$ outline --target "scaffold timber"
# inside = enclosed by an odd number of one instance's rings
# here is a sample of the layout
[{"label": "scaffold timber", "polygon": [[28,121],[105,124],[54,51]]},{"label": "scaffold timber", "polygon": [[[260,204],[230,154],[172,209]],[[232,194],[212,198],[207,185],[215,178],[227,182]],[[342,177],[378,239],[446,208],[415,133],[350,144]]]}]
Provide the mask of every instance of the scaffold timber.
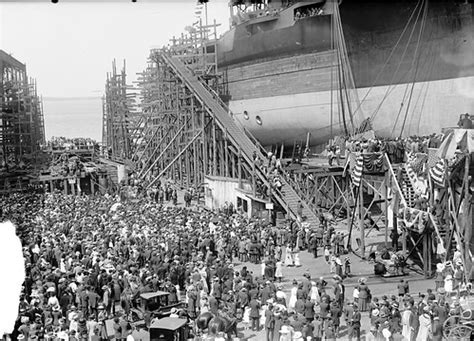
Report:
[{"label": "scaffold timber", "polygon": [[135,101],[135,94],[131,91],[135,88],[126,84],[126,69],[125,60],[122,70],[118,74],[115,59],[112,64],[112,72],[107,74],[106,88],[103,100],[103,128],[102,137],[103,141],[107,147],[107,152],[111,160],[122,162],[130,159],[132,151],[131,145],[133,137],[133,131],[137,125],[136,119],[137,117]]},{"label": "scaffold timber", "polygon": [[[379,174],[371,174],[362,172],[361,178],[354,182],[353,169],[348,194],[352,193],[353,203],[349,201],[346,205],[351,208],[349,227],[348,249],[352,249],[362,257],[366,257],[365,240],[373,226],[367,226],[366,221],[370,212],[379,211],[374,217],[374,223],[382,222],[385,229],[385,248],[391,248],[388,240],[389,230],[396,234],[401,233],[400,238],[402,246],[400,252],[404,259],[412,258],[427,278],[432,276],[437,262],[445,262],[453,258],[455,251],[459,252],[464,273],[467,278],[471,272],[472,262],[472,234],[470,226],[472,226],[472,196],[469,191],[469,184],[473,180],[468,177],[472,172],[472,154],[467,153],[456,162],[455,166],[445,169],[445,180],[443,186],[435,186],[428,175],[429,184],[424,189],[414,188],[418,186],[411,175],[408,162],[393,164],[387,154],[378,154],[383,161],[384,171]],[[418,204],[422,200],[430,200],[426,208],[420,208]],[[354,156],[349,155],[348,164],[351,158],[363,157],[362,153]],[[357,243],[355,247],[350,244],[355,237]],[[398,251],[396,246],[394,251]]]},{"label": "scaffold timber", "polygon": [[42,102],[37,93],[36,80],[28,78],[25,65],[5,52],[0,50],[0,92],[1,104],[0,127],[0,141],[1,149],[0,153],[2,161],[1,168],[8,172],[35,167],[40,148],[45,142],[44,121],[43,117]]},{"label": "scaffold timber", "polygon": [[[304,215],[309,223],[316,224],[317,216],[291,186],[282,178],[283,186],[281,191],[275,190],[268,178],[266,167],[261,167],[256,160],[267,162],[267,153],[250,133],[240,126],[218,94],[219,75],[215,57],[215,39],[205,34],[212,28],[200,25],[199,29],[191,30],[190,34],[173,40],[173,45],[168,48],[152,50],[147,68],[140,78],[142,118],[137,121],[138,129],[142,134],[137,138],[130,138],[130,133],[126,134],[133,149],[130,154],[135,174],[139,179],[143,180],[148,188],[158,185],[162,179],[169,179],[179,186],[186,188],[202,189],[206,177],[224,177],[238,179],[240,189],[249,191],[251,196],[269,202],[274,202],[286,213],[296,219],[298,210],[302,210],[301,219]],[[120,137],[107,141],[109,149],[113,144],[124,140]],[[106,116],[110,115],[111,106],[106,106]],[[106,130],[109,130],[110,121],[106,121]]]}]

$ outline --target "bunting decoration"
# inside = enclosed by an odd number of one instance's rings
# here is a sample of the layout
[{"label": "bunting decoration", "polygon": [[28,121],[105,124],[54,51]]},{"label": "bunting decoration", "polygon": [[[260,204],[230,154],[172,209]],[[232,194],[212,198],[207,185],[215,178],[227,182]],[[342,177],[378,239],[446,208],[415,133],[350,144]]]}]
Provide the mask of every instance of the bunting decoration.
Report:
[{"label": "bunting decoration", "polygon": [[362,154],[361,154],[356,157],[356,161],[355,166],[353,169],[352,176],[353,183],[355,187],[359,187],[361,182],[361,179],[363,171],[364,159]]},{"label": "bunting decoration", "polygon": [[444,179],[446,167],[446,163],[445,163],[444,159],[440,159],[433,168],[431,168],[429,172],[431,177],[434,184],[440,187],[444,187]]},{"label": "bunting decoration", "polygon": [[368,154],[363,154],[363,164],[364,168],[363,171],[368,174],[372,174],[383,173],[385,170],[383,158],[383,154],[381,153],[372,153]]}]

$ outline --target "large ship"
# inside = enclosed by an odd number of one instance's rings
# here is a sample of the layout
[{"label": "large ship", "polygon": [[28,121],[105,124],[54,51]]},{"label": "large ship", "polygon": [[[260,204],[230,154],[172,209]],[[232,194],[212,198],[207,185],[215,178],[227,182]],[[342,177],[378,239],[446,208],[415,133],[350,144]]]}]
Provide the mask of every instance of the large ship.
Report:
[{"label": "large ship", "polygon": [[460,114],[474,113],[474,27],[473,0],[375,0],[371,1],[349,0],[289,1],[285,0],[251,1],[234,0],[230,2],[232,27],[217,42],[218,66],[222,72],[229,106],[239,121],[245,126],[265,145],[278,144],[291,145],[296,141],[309,141],[312,146],[320,144],[336,135],[352,134],[368,122],[378,136],[387,137],[430,134],[456,125]]}]

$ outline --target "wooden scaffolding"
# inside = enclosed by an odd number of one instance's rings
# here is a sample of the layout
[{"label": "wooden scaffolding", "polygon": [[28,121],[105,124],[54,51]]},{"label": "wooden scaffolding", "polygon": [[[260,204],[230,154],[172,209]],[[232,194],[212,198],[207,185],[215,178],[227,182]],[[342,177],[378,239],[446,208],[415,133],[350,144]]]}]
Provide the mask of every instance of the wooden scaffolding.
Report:
[{"label": "wooden scaffolding", "polygon": [[26,66],[22,63],[0,49],[0,145],[1,145],[0,156],[1,168],[9,172],[16,170],[36,167],[40,146],[45,143],[44,121],[43,117],[42,102],[37,93],[36,80],[27,77]]},{"label": "wooden scaffolding", "polygon": [[[217,69],[216,56],[216,25],[203,26],[200,22],[196,27],[188,29],[188,34],[172,40],[172,44],[168,48],[152,50],[146,70],[140,76],[138,84],[140,91],[140,113],[133,128],[129,125],[122,136],[115,137],[109,133],[113,121],[104,120],[104,129],[112,138],[106,141],[108,148],[127,140],[130,163],[136,178],[141,179],[148,189],[158,185],[164,179],[169,180],[177,186],[183,188],[192,188],[203,191],[203,185],[209,177],[233,179],[238,182],[239,189],[266,202],[276,204],[280,210],[293,217],[297,216],[299,205],[303,205],[303,214],[311,224],[317,224],[317,216],[294,189],[282,178],[283,186],[281,191],[275,190],[268,169],[259,163],[268,164],[267,153],[253,136],[239,124],[219,95],[220,74]],[[106,104],[104,117],[114,116],[114,107]],[[109,86],[105,96],[111,98],[109,91],[115,89]]]}]

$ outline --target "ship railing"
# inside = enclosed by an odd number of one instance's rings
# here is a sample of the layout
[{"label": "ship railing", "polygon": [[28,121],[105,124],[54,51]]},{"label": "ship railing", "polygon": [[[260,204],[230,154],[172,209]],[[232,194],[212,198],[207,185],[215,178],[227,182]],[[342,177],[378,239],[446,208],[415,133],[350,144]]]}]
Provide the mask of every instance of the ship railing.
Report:
[{"label": "ship railing", "polygon": [[[229,108],[227,104],[223,101],[215,90],[203,81],[201,83],[212,95],[215,100],[226,110],[229,115],[233,120],[243,131],[253,143],[259,150],[264,157],[268,155],[266,150],[250,131],[238,120],[237,120],[232,112]],[[286,176],[282,174],[283,184],[285,183],[293,189],[298,196],[304,199],[304,203],[311,212],[315,209],[307,203],[306,196],[300,188],[295,187],[295,184],[288,181]],[[258,169],[264,176],[266,180],[265,185],[269,187],[271,192],[275,192],[282,198],[284,197],[282,193],[275,188],[270,180],[269,180],[267,172],[263,169]],[[288,212],[292,212],[296,215],[293,211],[288,204],[283,201],[279,201],[284,208]]]}]

